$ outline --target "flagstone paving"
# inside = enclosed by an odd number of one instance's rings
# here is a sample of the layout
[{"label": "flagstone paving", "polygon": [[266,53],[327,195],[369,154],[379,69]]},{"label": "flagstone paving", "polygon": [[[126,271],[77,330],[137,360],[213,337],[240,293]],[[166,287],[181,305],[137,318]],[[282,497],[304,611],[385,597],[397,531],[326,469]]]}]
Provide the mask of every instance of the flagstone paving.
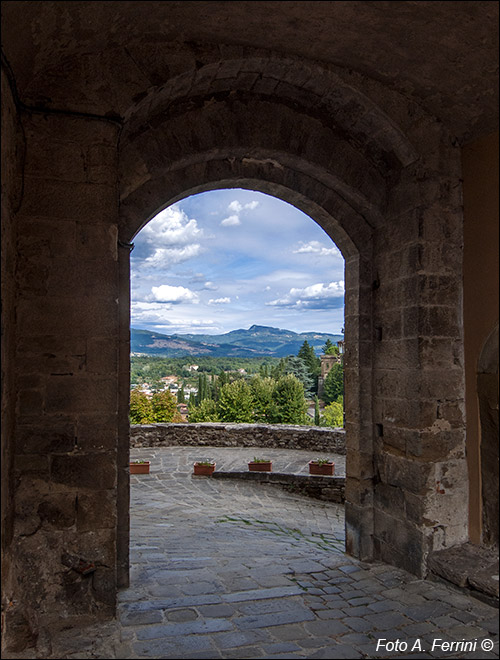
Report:
[{"label": "flagstone paving", "polygon": [[[119,622],[70,632],[43,657],[66,658],[303,658],[498,658],[498,610],[443,584],[421,580],[392,566],[359,562],[344,554],[344,506],[299,496],[269,484],[191,476],[193,460],[205,457],[215,458],[220,468],[239,470],[255,453],[249,449],[176,447],[132,450],[133,458],[152,459],[152,474],[131,476],[131,563],[130,588],[119,593]],[[310,452],[265,451],[282,470],[305,472]],[[343,473],[343,457],[335,457],[338,475]]]}]

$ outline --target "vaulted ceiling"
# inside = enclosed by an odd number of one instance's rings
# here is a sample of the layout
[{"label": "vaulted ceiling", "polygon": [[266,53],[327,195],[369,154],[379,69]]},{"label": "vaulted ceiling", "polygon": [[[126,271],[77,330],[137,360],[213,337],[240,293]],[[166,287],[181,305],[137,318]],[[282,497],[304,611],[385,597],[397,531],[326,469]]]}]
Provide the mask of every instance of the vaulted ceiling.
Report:
[{"label": "vaulted ceiling", "polygon": [[43,0],[32,2],[2,2],[2,51],[16,84],[19,99],[26,105],[124,117],[132,104],[173,77],[225,59],[262,57],[268,53],[322,65],[331,70],[345,70],[383,85],[419,104],[424,110],[445,123],[450,133],[463,143],[498,128],[498,2],[487,1],[351,2],[277,2],[247,1],[172,2],[140,1],[92,2]]}]

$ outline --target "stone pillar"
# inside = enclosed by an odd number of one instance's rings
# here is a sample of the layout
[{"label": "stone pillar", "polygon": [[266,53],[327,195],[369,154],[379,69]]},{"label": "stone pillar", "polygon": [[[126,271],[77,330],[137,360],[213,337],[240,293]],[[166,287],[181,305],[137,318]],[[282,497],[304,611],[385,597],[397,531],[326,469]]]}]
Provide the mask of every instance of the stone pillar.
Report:
[{"label": "stone pillar", "polygon": [[462,304],[462,220],[459,153],[445,137],[439,136],[441,143],[422,156],[420,161],[403,172],[397,186],[393,188],[384,227],[376,233],[373,330],[374,342],[374,544],[376,557],[404,568],[417,575],[425,575],[428,552],[455,545],[467,539],[467,471],[465,458],[463,344],[461,312]]},{"label": "stone pillar", "polygon": [[9,82],[2,64],[1,127],[1,177],[2,185],[1,208],[1,364],[1,486],[2,604],[2,616],[7,616],[7,612],[12,610],[11,599],[14,510],[13,492],[14,488],[14,446],[15,424],[15,370],[16,260],[15,216],[20,204],[22,189],[22,160],[24,152],[24,143],[18,113],[9,86]]},{"label": "stone pillar", "polygon": [[116,154],[118,127],[110,122],[56,114],[34,114],[23,118],[26,146],[23,201],[16,219],[18,260],[17,275],[17,425],[15,443],[15,474],[14,585],[12,597],[34,640],[48,622],[86,615],[102,617],[115,613],[116,579],[118,395],[119,283],[117,235],[118,208]]},{"label": "stone pillar", "polygon": [[[374,517],[374,495],[372,402],[372,320],[371,316],[372,298],[372,279],[371,256],[368,252],[346,258],[345,327],[344,379],[345,387],[345,423],[347,456],[346,465],[346,501],[345,505],[346,549],[348,553],[362,560],[371,560],[374,556],[373,539]],[[366,242],[367,248],[371,247],[371,240]]]}]

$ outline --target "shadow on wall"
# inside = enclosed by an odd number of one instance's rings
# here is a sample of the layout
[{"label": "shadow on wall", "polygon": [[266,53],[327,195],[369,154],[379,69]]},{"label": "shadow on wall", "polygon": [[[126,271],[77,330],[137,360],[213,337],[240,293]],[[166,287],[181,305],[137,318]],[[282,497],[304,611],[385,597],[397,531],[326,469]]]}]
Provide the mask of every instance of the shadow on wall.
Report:
[{"label": "shadow on wall", "polygon": [[499,547],[499,524],[498,520],[499,500],[498,482],[499,478],[499,418],[498,414],[499,394],[498,367],[498,347],[499,333],[497,325],[484,344],[478,364],[477,385],[477,392],[480,417],[481,449],[482,512],[482,541],[484,545],[491,547]]}]

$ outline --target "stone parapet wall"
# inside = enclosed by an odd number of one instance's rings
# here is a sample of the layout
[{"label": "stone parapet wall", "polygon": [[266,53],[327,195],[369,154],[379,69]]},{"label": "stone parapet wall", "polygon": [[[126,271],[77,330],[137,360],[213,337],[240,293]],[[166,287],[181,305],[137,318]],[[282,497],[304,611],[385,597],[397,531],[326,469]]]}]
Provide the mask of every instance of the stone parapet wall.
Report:
[{"label": "stone parapet wall", "polygon": [[299,493],[317,499],[338,503],[345,503],[345,477],[333,476],[315,476],[284,473],[250,472],[215,471],[211,478],[222,479],[240,479],[248,481],[255,481],[280,485],[286,490],[293,493]]},{"label": "stone parapet wall", "polygon": [[305,449],[317,451],[328,451],[342,455],[346,454],[345,433],[344,429],[279,425],[237,424],[211,423],[174,424],[130,425],[130,446],[135,448],[169,446],[209,446]]}]

